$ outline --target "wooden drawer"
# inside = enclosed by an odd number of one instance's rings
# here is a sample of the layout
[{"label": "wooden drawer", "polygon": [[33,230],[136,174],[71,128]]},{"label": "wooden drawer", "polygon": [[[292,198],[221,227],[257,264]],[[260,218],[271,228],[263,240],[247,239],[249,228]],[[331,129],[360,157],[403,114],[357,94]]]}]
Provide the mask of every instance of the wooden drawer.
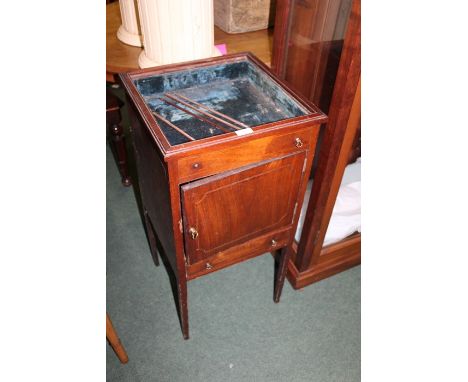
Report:
[{"label": "wooden drawer", "polygon": [[218,253],[217,254],[193,264],[187,266],[187,273],[188,279],[193,279],[198,277],[221,269],[233,264],[273,251],[277,248],[283,247],[287,245],[290,239],[292,233],[291,228],[283,230],[269,233],[248,241],[237,246]]},{"label": "wooden drawer", "polygon": [[223,149],[206,151],[202,153],[182,158],[178,162],[178,171],[180,183],[186,182],[244,166],[253,163],[277,157],[283,155],[303,150],[309,147],[310,143],[315,141],[319,129],[312,125],[293,132],[289,129],[284,134],[278,133],[273,136],[264,136],[260,138],[248,141],[243,141],[237,144]]}]

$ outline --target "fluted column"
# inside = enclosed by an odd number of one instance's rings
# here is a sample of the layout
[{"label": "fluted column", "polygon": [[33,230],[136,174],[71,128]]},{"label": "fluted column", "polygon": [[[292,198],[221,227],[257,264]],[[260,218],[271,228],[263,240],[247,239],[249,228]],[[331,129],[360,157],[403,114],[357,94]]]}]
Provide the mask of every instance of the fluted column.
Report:
[{"label": "fluted column", "polygon": [[135,0],[119,0],[120,10],[122,20],[122,24],[119,28],[117,32],[117,36],[119,40],[129,45],[141,47],[142,45],[141,37],[139,32]]},{"label": "fluted column", "polygon": [[213,0],[138,0],[138,6],[144,49],[139,58],[139,66],[143,68],[204,58],[221,55],[214,46],[214,29]]}]

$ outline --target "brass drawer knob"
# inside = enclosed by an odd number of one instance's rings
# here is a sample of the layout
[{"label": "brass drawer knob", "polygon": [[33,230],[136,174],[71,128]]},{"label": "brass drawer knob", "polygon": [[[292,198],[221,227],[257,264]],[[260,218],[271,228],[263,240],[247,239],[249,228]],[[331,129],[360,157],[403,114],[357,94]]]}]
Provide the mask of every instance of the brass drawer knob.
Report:
[{"label": "brass drawer knob", "polygon": [[271,245],[272,247],[276,247],[278,243],[276,243],[278,242],[274,239],[271,240]]},{"label": "brass drawer knob", "polygon": [[196,229],[192,227],[189,230],[189,232],[191,236],[191,237],[194,241],[198,236],[198,233]]},{"label": "brass drawer knob", "polygon": [[213,264],[212,266],[208,261],[206,264],[206,269],[212,269],[213,268]]},{"label": "brass drawer knob", "polygon": [[300,148],[301,146],[302,148],[303,144],[302,140],[299,137],[295,139],[295,143],[296,147]]}]

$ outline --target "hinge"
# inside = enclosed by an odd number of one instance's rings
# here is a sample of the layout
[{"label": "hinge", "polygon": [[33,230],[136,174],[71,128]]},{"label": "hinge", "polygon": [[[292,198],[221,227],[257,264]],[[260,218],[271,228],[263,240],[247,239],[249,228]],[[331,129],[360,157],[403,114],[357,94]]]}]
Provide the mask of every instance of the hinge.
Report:
[{"label": "hinge", "polygon": [[298,202],[296,202],[295,205],[293,215],[293,219],[295,217],[298,204]]},{"label": "hinge", "polygon": [[182,219],[180,219],[178,223],[179,225],[180,232],[183,233],[183,228]]}]

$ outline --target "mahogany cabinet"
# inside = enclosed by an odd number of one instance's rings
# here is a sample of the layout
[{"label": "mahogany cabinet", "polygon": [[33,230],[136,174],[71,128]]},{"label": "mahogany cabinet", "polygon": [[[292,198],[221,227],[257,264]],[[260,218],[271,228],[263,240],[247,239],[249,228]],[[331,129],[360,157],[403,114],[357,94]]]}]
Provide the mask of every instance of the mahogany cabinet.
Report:
[{"label": "mahogany cabinet", "polygon": [[320,134],[312,174],[313,182],[302,231],[299,241],[294,243],[292,253],[288,265],[288,279],[294,288],[300,288],[359,264],[361,260],[361,233],[356,233],[338,242],[325,246],[324,241],[346,165],[360,154],[360,73],[361,0],[278,0],[277,7],[273,48],[272,70],[310,101],[316,104],[328,114],[329,120],[327,125]]},{"label": "mahogany cabinet", "polygon": [[153,256],[157,258],[157,242],[175,276],[181,325],[184,338],[189,338],[187,294],[188,281],[256,256],[276,251],[278,265],[275,277],[274,301],[279,302],[287,265],[311,166],[320,124],[325,122],[327,117],[318,109],[288,88],[251,54],[243,53],[120,74],[120,79],[127,93],[139,184],[147,232]]}]

